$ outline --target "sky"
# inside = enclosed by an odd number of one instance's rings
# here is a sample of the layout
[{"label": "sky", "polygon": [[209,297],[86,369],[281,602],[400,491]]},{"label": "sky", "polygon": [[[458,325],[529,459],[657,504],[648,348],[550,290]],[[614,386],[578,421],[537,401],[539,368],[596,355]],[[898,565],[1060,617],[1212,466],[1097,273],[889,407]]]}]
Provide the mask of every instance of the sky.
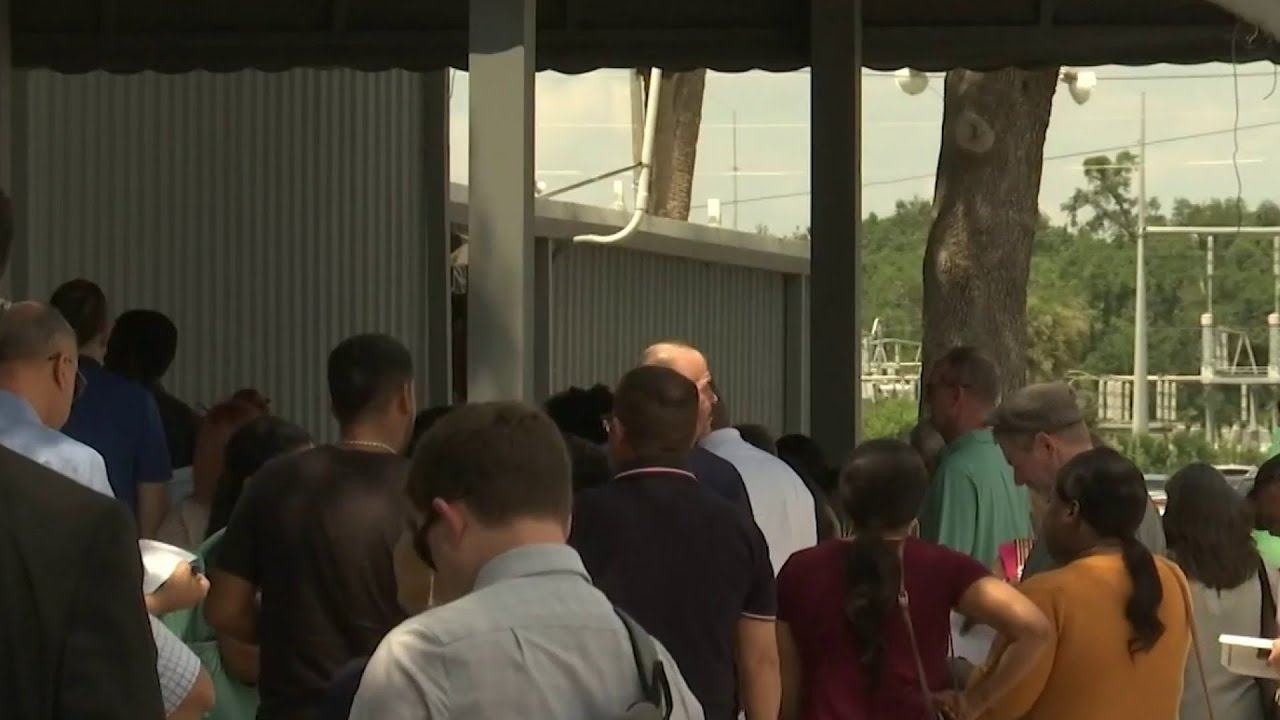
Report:
[{"label": "sky", "polygon": [[[1248,203],[1280,198],[1280,97],[1275,66],[1265,63],[1232,66],[1220,63],[1189,66],[1097,67],[1098,84],[1087,103],[1077,105],[1063,85],[1055,95],[1040,196],[1041,210],[1061,221],[1060,205],[1082,181],[1081,159],[1138,143],[1141,97],[1147,96],[1148,195],[1160,197],[1168,208],[1173,198],[1236,197],[1238,189]],[[761,225],[780,235],[808,226],[809,76],[801,71],[789,73],[708,74],[690,221],[706,223],[708,198],[722,202],[722,225],[750,231]],[[582,75],[538,74],[536,98],[536,178],[550,190],[631,164],[631,97],[627,70],[604,70]],[[863,81],[863,213],[891,213],[897,199],[932,195],[942,116],[942,75],[933,75],[927,91],[912,97],[899,90],[891,74],[867,71]],[[467,74],[454,73],[451,100],[451,178],[457,183],[467,180],[468,94]],[[562,195],[563,199],[598,205],[614,204],[613,180]],[[631,203],[630,173],[623,175],[626,203]],[[735,127],[738,202],[734,205]],[[1163,140],[1205,133],[1209,135],[1178,141]],[[1264,128],[1233,130],[1268,123]]]}]

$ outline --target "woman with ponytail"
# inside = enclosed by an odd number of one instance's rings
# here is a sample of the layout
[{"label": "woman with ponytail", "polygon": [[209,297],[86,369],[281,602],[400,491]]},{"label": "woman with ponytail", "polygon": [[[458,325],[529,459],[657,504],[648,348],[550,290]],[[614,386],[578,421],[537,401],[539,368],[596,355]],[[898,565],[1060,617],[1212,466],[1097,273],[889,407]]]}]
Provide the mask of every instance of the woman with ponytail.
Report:
[{"label": "woman with ponytail", "polygon": [[[1177,720],[1185,665],[1191,640],[1191,604],[1187,580],[1175,563],[1154,555],[1135,537],[1149,502],[1142,471],[1116,451],[1099,447],[1076,456],[1060,470],[1043,518],[1041,537],[1060,568],[1025,580],[1018,588],[1048,615],[1056,631],[1050,651],[1041,655],[1015,689],[999,698],[983,720]],[[998,641],[991,655],[998,664],[1004,652],[1003,641]]]},{"label": "woman with ponytail", "polygon": [[[1016,590],[991,576],[981,564],[962,554],[913,537],[916,520],[929,480],[920,455],[908,444],[895,440],[872,440],[858,447],[841,473],[835,494],[852,527],[851,538],[830,540],[792,555],[777,576],[779,653],[783,668],[783,720],[934,720],[943,709],[959,720],[978,716],[998,697],[1014,686],[1048,643],[1052,631],[1044,614]],[[983,680],[961,693],[951,689],[947,661],[952,609],[1011,638],[1005,657]]]}]

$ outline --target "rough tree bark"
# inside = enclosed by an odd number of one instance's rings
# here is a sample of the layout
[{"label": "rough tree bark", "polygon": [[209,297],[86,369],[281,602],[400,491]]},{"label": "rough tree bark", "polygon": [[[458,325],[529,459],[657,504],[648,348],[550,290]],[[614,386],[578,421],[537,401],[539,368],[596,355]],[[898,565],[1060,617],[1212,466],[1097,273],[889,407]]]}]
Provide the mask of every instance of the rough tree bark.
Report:
[{"label": "rough tree bark", "polygon": [[1005,393],[1025,384],[1027,339],[1026,304],[1032,245],[1039,213],[1038,199],[1043,163],[1043,148],[1059,72],[1056,68],[1030,72],[1010,69],[984,73],[960,70],[949,72],[945,82],[944,116],[934,198],[934,219],[928,238],[923,270],[923,368],[954,345],[971,344],[988,352],[1000,368]]},{"label": "rough tree bark", "polygon": [[[658,116],[655,137],[651,183],[651,212],[657,216],[687,221],[690,213],[694,172],[705,88],[706,69],[701,70],[674,73],[664,72],[660,91]],[[649,70],[641,70],[647,96],[649,83]]]}]

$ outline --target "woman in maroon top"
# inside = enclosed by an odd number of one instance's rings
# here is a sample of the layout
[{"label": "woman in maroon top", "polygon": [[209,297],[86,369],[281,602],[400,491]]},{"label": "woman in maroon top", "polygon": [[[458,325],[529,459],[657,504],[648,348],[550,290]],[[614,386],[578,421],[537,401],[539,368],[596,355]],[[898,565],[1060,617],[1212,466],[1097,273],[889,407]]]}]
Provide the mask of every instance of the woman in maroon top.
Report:
[{"label": "woman in maroon top", "polygon": [[[1047,618],[1026,598],[969,557],[913,537],[915,520],[929,480],[922,460],[910,446],[897,440],[872,440],[858,447],[840,476],[837,494],[855,533],[851,539],[829,541],[792,555],[777,577],[779,650],[783,668],[783,720],[930,720],[929,707],[948,710],[956,718],[978,717],[990,702],[1016,683],[1046,644],[1051,630]],[[954,610],[1013,639],[1008,653],[981,683],[961,693],[949,691],[950,612]],[[898,598],[905,589],[913,633],[932,699],[926,704],[911,636]]]}]

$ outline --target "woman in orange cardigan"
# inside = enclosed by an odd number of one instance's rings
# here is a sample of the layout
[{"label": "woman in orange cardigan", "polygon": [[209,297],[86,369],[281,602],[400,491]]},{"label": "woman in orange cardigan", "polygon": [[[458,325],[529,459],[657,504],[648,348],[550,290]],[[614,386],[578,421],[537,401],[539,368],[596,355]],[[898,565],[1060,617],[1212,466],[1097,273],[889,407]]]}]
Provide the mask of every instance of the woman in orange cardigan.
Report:
[{"label": "woman in orange cardigan", "polygon": [[[1098,448],[1079,455],[1061,470],[1045,511],[1041,539],[1064,567],[1027,579],[1019,588],[1048,616],[1056,636],[1018,686],[996,701],[983,718],[993,720],[1176,720],[1191,636],[1187,579],[1173,562],[1154,556],[1134,537],[1149,502],[1143,475],[1131,462],[1111,449]],[[999,641],[992,651],[992,660],[999,659],[1004,647]]]}]

